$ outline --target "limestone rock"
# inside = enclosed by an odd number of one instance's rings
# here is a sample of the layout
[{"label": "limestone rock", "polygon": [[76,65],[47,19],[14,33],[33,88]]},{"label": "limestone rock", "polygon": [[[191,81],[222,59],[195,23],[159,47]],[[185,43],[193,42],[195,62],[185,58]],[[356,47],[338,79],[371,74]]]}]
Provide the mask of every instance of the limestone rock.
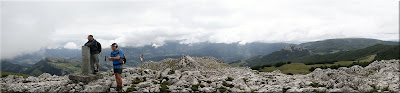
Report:
[{"label": "limestone rock", "polygon": [[[192,92],[196,91],[205,92],[257,92],[339,92],[370,92],[373,90],[381,91],[400,92],[399,81],[400,71],[398,67],[400,60],[388,60],[376,61],[365,67],[357,66],[353,66],[348,68],[344,67],[337,69],[322,69],[318,68],[306,75],[287,75],[282,73],[278,70],[271,72],[260,72],[252,70],[247,67],[231,67],[219,60],[212,57],[192,57],[184,55],[179,59],[168,59],[158,62],[146,62],[139,67],[129,67],[123,70],[123,89],[135,92]],[[0,85],[5,91],[16,92],[115,92],[116,82],[112,72],[102,72],[103,78],[87,83],[78,82],[69,80],[67,76],[57,76],[44,73],[37,77],[32,77],[24,78],[21,76],[10,75],[6,77],[2,77],[0,81]]]}]

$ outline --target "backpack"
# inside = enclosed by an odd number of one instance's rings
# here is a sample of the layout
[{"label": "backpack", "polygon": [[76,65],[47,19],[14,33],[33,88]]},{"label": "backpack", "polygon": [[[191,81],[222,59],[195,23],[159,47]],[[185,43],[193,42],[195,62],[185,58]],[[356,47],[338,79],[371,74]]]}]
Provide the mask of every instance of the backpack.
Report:
[{"label": "backpack", "polygon": [[98,42],[97,43],[97,49],[99,52],[99,54],[102,50],[101,44]]},{"label": "backpack", "polygon": [[[123,55],[120,59],[120,64],[125,64],[127,61],[125,55],[123,53]],[[119,49],[117,55],[119,55],[119,51],[120,51]]]}]

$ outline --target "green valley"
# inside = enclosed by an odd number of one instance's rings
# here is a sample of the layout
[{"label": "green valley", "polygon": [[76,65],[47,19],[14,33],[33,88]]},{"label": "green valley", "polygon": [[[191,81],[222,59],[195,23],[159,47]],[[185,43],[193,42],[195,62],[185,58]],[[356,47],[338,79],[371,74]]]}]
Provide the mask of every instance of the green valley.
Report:
[{"label": "green valley", "polygon": [[[339,62],[334,62],[334,64],[319,64],[307,65],[303,63],[296,63],[286,64],[279,67],[265,67],[261,69],[260,70],[260,71],[265,72],[271,72],[275,70],[279,70],[283,73],[287,74],[291,73],[292,74],[307,74],[311,72],[309,71],[312,67],[329,66],[338,65],[345,66],[349,66],[354,62],[358,62],[358,61],[337,61]],[[360,63],[361,62],[369,62],[374,60],[376,56],[377,55],[371,55],[366,57],[365,57],[358,59]]]}]

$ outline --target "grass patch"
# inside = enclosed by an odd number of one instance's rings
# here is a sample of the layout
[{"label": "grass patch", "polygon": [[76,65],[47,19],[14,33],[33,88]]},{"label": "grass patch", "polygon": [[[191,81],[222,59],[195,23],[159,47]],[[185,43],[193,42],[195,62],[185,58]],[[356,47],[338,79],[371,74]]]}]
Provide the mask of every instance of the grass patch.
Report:
[{"label": "grass patch", "polygon": [[325,85],[322,85],[318,83],[314,83],[314,82],[308,85],[316,88],[319,87],[325,87]]},{"label": "grass patch", "polygon": [[134,87],[135,87],[135,85],[131,85],[131,87],[126,90],[126,92],[130,92],[137,91]]},{"label": "grass patch", "polygon": [[76,72],[81,72],[82,71],[80,67],[76,67],[70,64],[62,63],[50,63],[53,64],[62,68],[66,68],[72,70]]},{"label": "grass patch", "polygon": [[222,85],[228,87],[233,88],[234,86],[235,85],[229,84],[228,83],[224,81]]},{"label": "grass patch", "polygon": [[6,76],[10,75],[23,76],[23,78],[26,78],[30,76],[30,75],[23,74],[17,73],[7,72],[1,71],[1,77],[8,77]]},{"label": "grass patch", "polygon": [[132,84],[139,84],[139,83],[144,81],[141,80],[137,77],[136,76],[135,80],[132,81]]},{"label": "grass patch", "polygon": [[198,86],[199,88],[199,84],[195,85],[192,85],[191,88],[193,91],[199,91]]},{"label": "grass patch", "polygon": [[174,70],[170,70],[168,73],[168,75],[175,74],[175,71]]},{"label": "grass patch", "polygon": [[388,85],[387,87],[385,87],[381,90],[384,91],[389,91]]},{"label": "grass patch", "polygon": [[[320,64],[306,65],[303,63],[296,63],[286,64],[279,67],[265,67],[260,70],[262,72],[271,72],[275,70],[280,70],[282,73],[287,74],[289,73],[294,74],[306,74],[310,73],[310,68],[315,67],[313,68],[327,66],[328,67],[335,65],[335,66],[339,65],[344,66],[349,66],[353,64],[353,62],[359,62],[357,61],[337,61],[339,62],[334,62],[334,64]],[[369,62],[373,61],[376,55],[372,55],[364,57],[357,59],[360,62]]]},{"label": "grass patch", "polygon": [[161,93],[169,93],[170,91],[169,92],[168,88],[169,90],[168,85],[171,85],[167,82],[165,81],[163,82],[162,82],[160,86],[162,87],[160,88],[159,88]]},{"label": "grass patch", "polygon": [[219,92],[223,93],[224,92],[228,90],[226,88],[221,86],[221,87],[218,88]]}]

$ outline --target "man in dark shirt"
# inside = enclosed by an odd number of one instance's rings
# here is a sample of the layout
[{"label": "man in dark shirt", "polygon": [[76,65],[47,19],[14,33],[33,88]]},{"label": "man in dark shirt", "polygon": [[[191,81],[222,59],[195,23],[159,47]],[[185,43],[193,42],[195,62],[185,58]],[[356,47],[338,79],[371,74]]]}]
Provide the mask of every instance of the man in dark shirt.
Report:
[{"label": "man in dark shirt", "polygon": [[[98,50],[98,46],[99,47],[97,43],[98,43],[93,37],[93,35],[89,35],[88,38],[88,42],[84,45],[90,47],[90,60],[91,66],[93,69],[93,74],[96,74],[99,70],[99,55],[100,51]],[[94,65],[95,63],[97,66],[97,70]]]}]

